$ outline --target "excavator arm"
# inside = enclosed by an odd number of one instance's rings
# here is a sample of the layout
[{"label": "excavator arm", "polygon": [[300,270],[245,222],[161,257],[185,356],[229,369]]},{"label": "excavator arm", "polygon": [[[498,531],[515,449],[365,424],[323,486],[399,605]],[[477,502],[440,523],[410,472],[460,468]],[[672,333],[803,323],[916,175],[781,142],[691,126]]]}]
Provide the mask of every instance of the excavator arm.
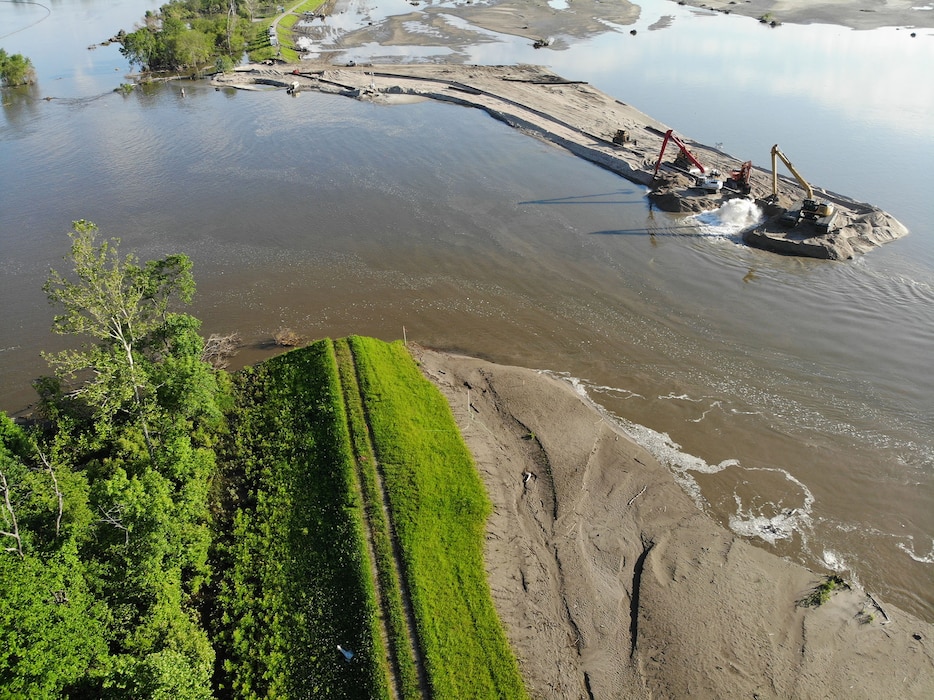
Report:
[{"label": "excavator arm", "polygon": [[693,155],[686,146],[673,132],[670,128],[666,133],[654,171],[656,177],[662,161],[664,153],[670,140],[675,143],[685,155],[691,163],[699,169],[701,173],[705,173],[706,169]]},{"label": "excavator arm", "polygon": [[794,176],[805,191],[807,200],[814,200],[814,193],[811,186],[796,169],[791,162],[779,148],[776,143],[771,150],[773,195],[777,196],[778,192],[778,183],[777,164],[776,160],[780,159]]},{"label": "excavator arm", "polygon": [[772,173],[773,195],[777,198],[778,190],[777,159],[781,159],[805,191],[805,197],[799,210],[788,211],[781,216],[786,225],[795,225],[802,219],[810,221],[820,231],[829,232],[836,218],[837,212],[832,203],[828,202],[819,203],[814,198],[814,192],[812,187],[797,170],[776,144],[772,148],[771,152],[772,160]]}]

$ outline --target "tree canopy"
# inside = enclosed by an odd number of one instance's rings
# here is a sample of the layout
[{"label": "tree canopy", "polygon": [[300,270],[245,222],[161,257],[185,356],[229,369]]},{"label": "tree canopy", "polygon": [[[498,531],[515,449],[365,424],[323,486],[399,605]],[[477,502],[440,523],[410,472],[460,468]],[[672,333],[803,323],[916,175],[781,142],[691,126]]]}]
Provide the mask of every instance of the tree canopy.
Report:
[{"label": "tree canopy", "polygon": [[27,84],[33,84],[36,80],[36,76],[34,68],[30,59],[20,54],[8,54],[4,49],[0,48],[0,81],[5,86],[17,86]]},{"label": "tree canopy", "polygon": [[234,0],[225,2],[190,0],[174,0],[162,6],[157,13],[147,12],[142,25],[133,32],[122,34],[121,52],[130,62],[148,70],[181,70],[196,69],[224,57],[234,60],[240,57],[256,33],[249,16],[253,9],[249,3],[242,5]]},{"label": "tree canopy", "polygon": [[59,308],[52,330],[84,339],[84,347],[46,355],[56,375],[38,380],[40,420],[28,432],[0,413],[0,674],[0,697],[164,698],[202,700],[211,697],[214,652],[196,604],[210,575],[207,552],[211,542],[209,488],[216,466],[212,443],[223,421],[222,408],[230,389],[228,377],[203,360],[199,320],[173,309],[191,300],[194,290],[191,259],[181,254],[141,263],[133,255],[119,256],[117,241],[100,241],[93,222],[74,221],[68,275],[52,270],[44,288],[51,302]]}]

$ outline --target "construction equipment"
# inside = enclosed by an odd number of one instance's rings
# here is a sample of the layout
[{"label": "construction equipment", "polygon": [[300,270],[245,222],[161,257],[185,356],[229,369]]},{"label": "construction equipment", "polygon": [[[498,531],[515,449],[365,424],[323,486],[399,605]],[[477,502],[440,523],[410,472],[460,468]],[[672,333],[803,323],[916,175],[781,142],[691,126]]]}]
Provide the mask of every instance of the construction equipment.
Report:
[{"label": "construction equipment", "polygon": [[723,181],[719,178],[720,173],[716,170],[713,170],[708,174],[705,168],[690,151],[684,143],[669,129],[666,133],[656,164],[653,177],[657,177],[658,172],[666,149],[670,141],[675,143],[679,148],[684,157],[700,171],[700,175],[695,178],[695,183],[698,188],[710,193],[716,193],[723,187]]},{"label": "construction equipment", "polygon": [[673,132],[670,128],[666,133],[663,142],[655,167],[654,176],[657,176],[661,162],[669,141],[673,141],[680,149],[686,158],[695,166],[699,169],[702,174],[707,171],[704,167],[693,155],[686,146]]},{"label": "construction equipment", "polygon": [[780,159],[794,176],[805,192],[805,197],[798,209],[794,210],[788,210],[781,216],[781,222],[787,226],[794,226],[799,224],[802,219],[810,221],[819,231],[828,232],[836,216],[836,210],[831,202],[818,202],[814,197],[813,189],[779,148],[776,143],[771,150],[773,197],[777,200],[778,188],[777,159]]},{"label": "construction equipment", "polygon": [[751,191],[750,177],[752,168],[752,161],[745,161],[739,169],[731,171],[730,180],[732,180],[737,190],[744,194],[749,194]]}]

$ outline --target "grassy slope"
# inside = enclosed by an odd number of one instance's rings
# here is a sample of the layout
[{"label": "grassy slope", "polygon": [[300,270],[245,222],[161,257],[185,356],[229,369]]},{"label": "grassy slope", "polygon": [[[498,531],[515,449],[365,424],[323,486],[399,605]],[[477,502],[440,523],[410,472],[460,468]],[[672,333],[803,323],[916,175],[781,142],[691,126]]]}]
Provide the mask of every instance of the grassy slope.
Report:
[{"label": "grassy slope", "polygon": [[[387,525],[380,509],[372,449],[365,438],[367,422],[388,497],[415,614],[418,634],[433,698],[527,698],[517,665],[490,597],[483,560],[484,526],[491,505],[444,397],[424,378],[403,346],[354,336],[347,341],[322,341],[273,359],[237,375],[238,405],[230,417],[231,431],[220,460],[218,542],[213,563],[220,578],[213,618],[223,694],[239,697],[387,698],[386,653],[381,637],[375,591],[367,554],[362,493],[370,520],[379,580],[387,600],[387,629],[397,654],[396,681],[405,698],[418,697],[417,676],[403,637],[407,637],[397,581],[385,558],[392,556]],[[338,642],[358,653],[348,665],[335,649]]]},{"label": "grassy slope", "polygon": [[291,12],[282,17],[278,24],[276,33],[279,44],[278,50],[268,44],[268,29],[277,15],[272,16],[257,22],[259,40],[258,45],[250,48],[250,61],[260,61],[270,58],[278,57],[287,62],[292,63],[299,61],[299,54],[294,47],[292,28],[301,18],[301,14],[305,12],[314,12],[324,4],[326,0],[308,0],[300,5],[294,7],[291,2],[283,3],[286,8],[291,8]]},{"label": "grassy slope", "polygon": [[391,645],[394,649],[396,684],[402,699],[419,698],[421,694],[415,662],[410,650],[410,642],[399,579],[395,566],[389,525],[383,508],[376,470],[376,463],[356,376],[356,368],[347,338],[335,341],[335,350],[346,404],[352,442],[359,468],[365,506],[370,527],[379,585],[383,598],[383,609]]},{"label": "grassy slope", "polygon": [[526,698],[517,665],[490,597],[483,560],[484,525],[491,508],[481,481],[444,397],[423,377],[401,342],[389,345],[371,338],[351,337],[378,459],[389,491],[393,521],[401,544],[433,693],[436,698]]}]

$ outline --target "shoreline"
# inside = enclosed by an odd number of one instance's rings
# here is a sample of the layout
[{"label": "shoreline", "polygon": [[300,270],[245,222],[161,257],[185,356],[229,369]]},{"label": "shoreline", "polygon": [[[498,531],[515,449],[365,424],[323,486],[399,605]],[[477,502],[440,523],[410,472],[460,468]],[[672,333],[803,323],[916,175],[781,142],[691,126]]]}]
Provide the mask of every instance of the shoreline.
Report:
[{"label": "shoreline", "polygon": [[757,547],[712,521],[677,484],[669,471],[567,383],[543,373],[409,345],[423,372],[446,396],[495,507],[487,526],[486,566],[492,592],[530,692],[536,697],[576,699],[583,697],[683,697],[700,692],[703,697],[924,697],[934,692],[934,627],[854,586],[838,587],[821,606],[801,605],[826,578]]}]

